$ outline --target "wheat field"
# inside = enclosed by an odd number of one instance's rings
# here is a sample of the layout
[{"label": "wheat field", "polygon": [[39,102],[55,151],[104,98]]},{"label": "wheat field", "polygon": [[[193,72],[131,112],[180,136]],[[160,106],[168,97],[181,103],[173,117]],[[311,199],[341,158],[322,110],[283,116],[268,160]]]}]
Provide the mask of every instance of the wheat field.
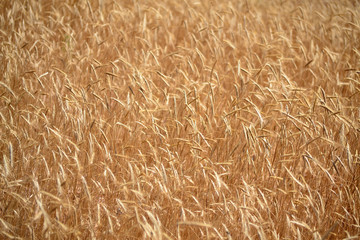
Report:
[{"label": "wheat field", "polygon": [[311,0],[184,1],[118,1],[114,0],[78,1],[38,1],[2,0],[0,4],[0,135],[0,239],[320,239],[359,239],[360,233],[360,6],[359,1]]}]

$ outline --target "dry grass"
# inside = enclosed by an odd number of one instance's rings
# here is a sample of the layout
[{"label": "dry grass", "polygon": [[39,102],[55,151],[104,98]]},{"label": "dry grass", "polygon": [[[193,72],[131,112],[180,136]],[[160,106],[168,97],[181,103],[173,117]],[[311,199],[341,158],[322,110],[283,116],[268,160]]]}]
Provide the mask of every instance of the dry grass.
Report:
[{"label": "dry grass", "polygon": [[0,47],[1,51],[0,114],[1,148],[0,179],[0,238],[29,239],[300,239],[354,239],[360,236],[360,4],[356,1],[239,1],[76,1],[5,1],[0,2]]}]

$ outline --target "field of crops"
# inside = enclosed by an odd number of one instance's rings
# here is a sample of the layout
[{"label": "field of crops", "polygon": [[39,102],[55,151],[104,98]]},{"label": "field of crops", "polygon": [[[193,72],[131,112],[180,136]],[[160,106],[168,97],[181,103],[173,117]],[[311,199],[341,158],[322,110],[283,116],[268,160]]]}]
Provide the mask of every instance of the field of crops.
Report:
[{"label": "field of crops", "polygon": [[0,239],[342,239],[359,239],[360,232],[360,5],[358,1],[313,0],[176,1],[137,1],[95,0],[70,1],[2,0],[0,7]]}]

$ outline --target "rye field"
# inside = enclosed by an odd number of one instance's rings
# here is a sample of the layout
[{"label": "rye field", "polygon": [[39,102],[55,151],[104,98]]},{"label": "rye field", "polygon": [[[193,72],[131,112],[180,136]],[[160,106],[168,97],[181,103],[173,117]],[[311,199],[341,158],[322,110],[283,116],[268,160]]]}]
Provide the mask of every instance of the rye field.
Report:
[{"label": "rye field", "polygon": [[360,5],[359,1],[311,0],[184,1],[170,0],[137,1],[97,0],[63,1],[1,0],[0,8],[0,239],[316,239],[358,239],[360,235]]}]

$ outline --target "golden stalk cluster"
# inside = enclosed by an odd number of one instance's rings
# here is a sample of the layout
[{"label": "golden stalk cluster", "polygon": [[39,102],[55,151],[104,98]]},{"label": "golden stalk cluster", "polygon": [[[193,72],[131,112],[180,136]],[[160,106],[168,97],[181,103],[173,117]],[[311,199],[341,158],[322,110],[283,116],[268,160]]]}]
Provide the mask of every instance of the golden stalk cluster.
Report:
[{"label": "golden stalk cluster", "polygon": [[343,0],[267,1],[263,0],[137,1],[94,0],[70,1],[2,0],[0,7],[0,238],[11,239],[320,239],[357,239],[360,235],[360,5],[357,1]]}]

